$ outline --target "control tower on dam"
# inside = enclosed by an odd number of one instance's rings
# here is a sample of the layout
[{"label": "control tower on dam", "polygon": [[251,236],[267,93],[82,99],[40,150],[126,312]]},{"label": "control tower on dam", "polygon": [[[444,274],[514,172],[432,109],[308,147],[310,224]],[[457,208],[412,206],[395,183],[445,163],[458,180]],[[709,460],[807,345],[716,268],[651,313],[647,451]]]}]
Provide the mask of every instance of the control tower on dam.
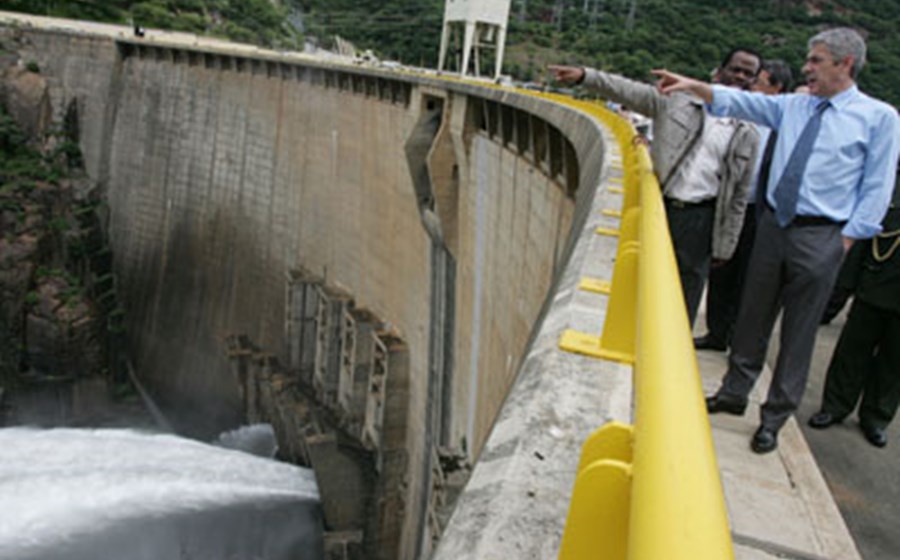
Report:
[{"label": "control tower on dam", "polygon": [[622,197],[597,190],[604,164],[604,140],[598,124],[583,114],[539,97],[417,73],[393,72],[150,30],[139,38],[126,28],[0,14],[0,42],[5,53],[38,65],[46,82],[55,119],[74,118],[88,176],[105,203],[103,221],[111,249],[117,296],[124,310],[129,356],[136,373],[179,432],[203,438],[246,422],[271,422],[277,431],[282,458],[315,469],[324,505],[327,545],[352,557],[413,559],[428,557],[446,521],[447,507],[482,449],[504,400],[551,309],[596,196]]}]

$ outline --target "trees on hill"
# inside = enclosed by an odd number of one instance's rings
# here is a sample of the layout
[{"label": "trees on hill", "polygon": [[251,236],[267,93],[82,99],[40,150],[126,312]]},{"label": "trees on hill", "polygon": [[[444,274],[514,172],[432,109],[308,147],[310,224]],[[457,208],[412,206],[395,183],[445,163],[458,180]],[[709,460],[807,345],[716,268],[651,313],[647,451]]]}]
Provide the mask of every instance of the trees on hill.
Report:
[{"label": "trees on hill", "polygon": [[233,40],[273,47],[299,47],[299,33],[287,23],[288,9],[280,3],[275,3],[270,0],[146,0],[142,1],[124,0],[0,0],[0,9],[43,15],[117,23],[133,23],[146,27],[213,35]]},{"label": "trees on hill", "polygon": [[[504,72],[522,80],[541,80],[547,63],[560,62],[593,65],[639,79],[650,80],[649,69],[663,66],[704,79],[731,47],[742,44],[759,50],[765,57],[788,60],[799,77],[808,38],[823,28],[848,24],[866,33],[869,45],[869,65],[859,78],[863,91],[900,106],[900,44],[894,31],[900,27],[900,0],[512,0]],[[373,48],[385,56],[411,64],[436,65],[444,0],[294,0],[305,11],[310,33],[323,38],[336,33],[356,43],[359,48]]]},{"label": "trees on hill", "polygon": [[[596,66],[639,79],[649,79],[648,69],[660,66],[704,78],[732,46],[743,45],[758,49],[765,57],[788,60],[798,75],[806,50],[806,40],[819,29],[846,24],[861,30],[868,36],[870,63],[859,78],[863,91],[900,106],[900,50],[895,30],[900,28],[900,0],[512,0],[504,72],[522,80],[542,79],[546,63],[563,62]],[[211,34],[267,46],[289,48],[299,44],[299,28],[326,43],[332,35],[340,35],[363,49],[373,49],[382,57],[428,67],[436,66],[445,0],[104,0],[0,0],[0,9],[104,21],[129,22],[132,17],[143,26]]]}]

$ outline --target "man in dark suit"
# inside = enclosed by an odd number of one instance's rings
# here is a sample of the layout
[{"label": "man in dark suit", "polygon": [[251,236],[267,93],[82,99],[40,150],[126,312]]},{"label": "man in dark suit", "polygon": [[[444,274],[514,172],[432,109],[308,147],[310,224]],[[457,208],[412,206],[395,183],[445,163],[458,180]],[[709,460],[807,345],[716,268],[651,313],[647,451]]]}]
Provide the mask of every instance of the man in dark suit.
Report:
[{"label": "man in dark suit", "polygon": [[886,428],[894,417],[900,403],[900,176],[899,174],[891,206],[882,224],[882,233],[852,250],[862,253],[856,261],[854,300],[828,369],[820,411],[811,417],[808,423],[812,428],[823,429],[840,422],[859,405],[858,416],[863,435],[875,447],[884,447],[887,443]]}]

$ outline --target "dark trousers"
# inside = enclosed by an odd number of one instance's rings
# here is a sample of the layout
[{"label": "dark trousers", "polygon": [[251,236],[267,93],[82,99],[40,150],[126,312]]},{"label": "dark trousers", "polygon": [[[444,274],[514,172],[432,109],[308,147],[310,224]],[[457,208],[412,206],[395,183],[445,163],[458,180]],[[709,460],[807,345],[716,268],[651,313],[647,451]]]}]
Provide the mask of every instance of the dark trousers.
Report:
[{"label": "dark trousers", "polygon": [[743,225],[734,254],[730,260],[710,269],[706,301],[706,318],[709,337],[726,345],[730,345],[737,317],[756,232],[756,210],[754,204],[750,204],[747,208]]},{"label": "dark trousers", "polygon": [[804,392],[818,325],[841,263],[844,254],[840,225],[823,225],[778,227],[772,212],[767,210],[761,213],[747,275],[745,293],[741,303],[729,358],[729,366],[719,392],[735,398],[746,399],[761,371],[766,356],[769,338],[779,311],[783,310],[779,351],[768,396],[761,410],[761,424],[767,428],[778,430],[798,406]]},{"label": "dark trousers", "polygon": [[694,323],[709,269],[712,246],[712,236],[715,212],[715,201],[698,204],[686,204],[666,198],[665,205],[669,227],[690,325]]},{"label": "dark trousers", "polygon": [[868,427],[884,429],[894,417],[900,403],[900,313],[877,307],[855,298],[850,310],[828,369],[824,391],[822,409],[839,418],[847,416],[854,409],[862,394],[859,410],[860,423]]}]

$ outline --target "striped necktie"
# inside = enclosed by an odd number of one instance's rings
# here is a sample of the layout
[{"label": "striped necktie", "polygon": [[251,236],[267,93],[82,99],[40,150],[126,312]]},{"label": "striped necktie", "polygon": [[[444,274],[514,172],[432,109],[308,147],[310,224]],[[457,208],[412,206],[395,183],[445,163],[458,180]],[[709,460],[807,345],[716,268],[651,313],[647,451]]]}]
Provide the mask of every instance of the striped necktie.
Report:
[{"label": "striped necktie", "polygon": [[780,227],[786,227],[795,217],[801,181],[821,125],[822,116],[826,109],[831,106],[830,101],[824,100],[818,106],[804,128],[792,152],[773,194],[776,208],[775,214],[777,222]]}]

